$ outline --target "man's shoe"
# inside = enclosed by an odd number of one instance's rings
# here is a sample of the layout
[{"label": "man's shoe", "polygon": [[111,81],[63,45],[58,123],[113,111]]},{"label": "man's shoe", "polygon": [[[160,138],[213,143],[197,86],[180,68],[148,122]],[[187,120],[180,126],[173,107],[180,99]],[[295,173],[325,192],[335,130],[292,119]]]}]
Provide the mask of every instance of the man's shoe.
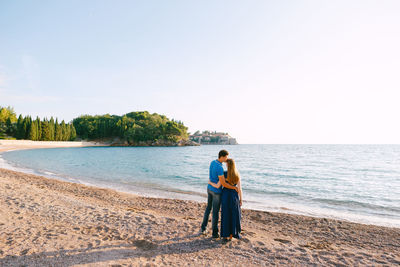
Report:
[{"label": "man's shoe", "polygon": [[220,237],[219,234],[214,234],[213,233],[212,238],[219,238]]},{"label": "man's shoe", "polygon": [[200,230],[200,233],[203,235],[207,235],[208,232],[206,228],[205,230]]}]

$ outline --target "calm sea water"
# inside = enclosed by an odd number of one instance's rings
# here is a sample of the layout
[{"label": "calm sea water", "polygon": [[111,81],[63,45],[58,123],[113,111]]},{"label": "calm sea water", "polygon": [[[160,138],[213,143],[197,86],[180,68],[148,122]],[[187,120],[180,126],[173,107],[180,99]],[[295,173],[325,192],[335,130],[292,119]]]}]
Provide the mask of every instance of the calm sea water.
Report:
[{"label": "calm sea water", "polygon": [[65,180],[115,189],[148,196],[167,197],[205,201],[209,162],[215,159],[219,149],[227,149],[235,160],[241,175],[245,202],[243,207],[264,210],[344,219],[356,222],[389,226],[400,227],[400,145],[238,145],[233,146],[167,147],[109,147],[63,148],[10,151],[2,154],[3,163],[18,169]]}]

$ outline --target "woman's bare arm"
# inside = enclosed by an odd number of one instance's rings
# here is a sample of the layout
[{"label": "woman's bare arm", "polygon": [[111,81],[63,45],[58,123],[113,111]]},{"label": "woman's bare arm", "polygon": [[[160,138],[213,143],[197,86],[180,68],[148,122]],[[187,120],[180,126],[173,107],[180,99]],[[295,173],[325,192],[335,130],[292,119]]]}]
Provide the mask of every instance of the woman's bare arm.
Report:
[{"label": "woman's bare arm", "polygon": [[239,190],[238,192],[239,196],[240,206],[242,206],[243,199],[242,192],[241,182],[239,178],[238,184],[237,185]]}]

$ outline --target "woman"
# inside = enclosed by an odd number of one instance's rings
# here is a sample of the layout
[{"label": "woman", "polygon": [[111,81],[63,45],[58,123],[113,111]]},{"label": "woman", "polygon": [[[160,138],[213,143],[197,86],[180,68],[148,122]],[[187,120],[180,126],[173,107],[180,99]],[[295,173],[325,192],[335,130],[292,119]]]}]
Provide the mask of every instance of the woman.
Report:
[{"label": "woman", "polygon": [[[230,189],[224,187],[222,191],[221,198],[221,237],[228,241],[233,239],[231,237],[240,238],[241,226],[240,219],[241,221],[241,211],[240,207],[242,206],[242,192],[239,172],[237,171],[235,163],[233,159],[228,159],[227,162],[228,169],[225,174],[226,182],[234,186],[238,186],[238,193],[236,190]],[[212,186],[217,188],[221,186],[220,181],[216,184],[209,181]]]}]

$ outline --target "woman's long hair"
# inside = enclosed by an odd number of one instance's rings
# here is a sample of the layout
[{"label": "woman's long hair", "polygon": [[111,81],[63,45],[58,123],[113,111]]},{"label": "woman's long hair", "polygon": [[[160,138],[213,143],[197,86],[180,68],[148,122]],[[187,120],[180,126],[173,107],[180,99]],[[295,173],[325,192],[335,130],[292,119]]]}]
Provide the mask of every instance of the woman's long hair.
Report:
[{"label": "woman's long hair", "polygon": [[229,184],[234,185],[235,185],[239,182],[240,176],[239,172],[237,171],[235,163],[233,159],[228,159],[227,162],[227,168],[228,166],[227,173],[227,178],[226,180]]}]

